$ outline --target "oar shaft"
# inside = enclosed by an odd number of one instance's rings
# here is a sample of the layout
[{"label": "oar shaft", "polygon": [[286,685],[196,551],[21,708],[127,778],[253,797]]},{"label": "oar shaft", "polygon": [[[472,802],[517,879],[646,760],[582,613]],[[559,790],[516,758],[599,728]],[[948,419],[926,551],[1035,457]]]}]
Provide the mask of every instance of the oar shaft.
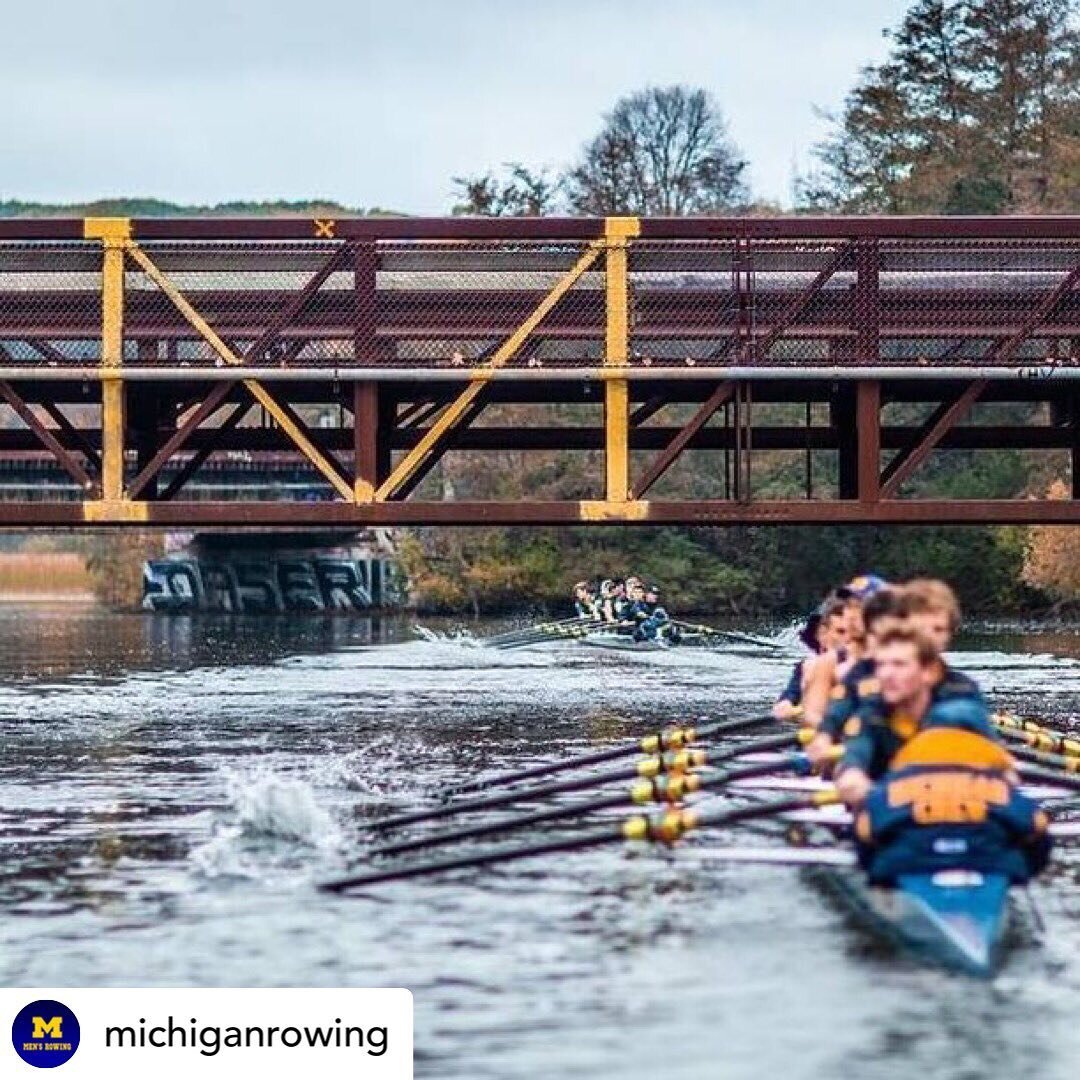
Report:
[{"label": "oar shaft", "polygon": [[508,819],[484,822],[458,829],[417,837],[378,847],[369,852],[373,856],[390,856],[440,845],[461,842],[532,826],[579,816],[585,813],[611,808],[626,807],[631,800],[626,791],[599,799],[592,800],[585,806],[579,803],[557,806]]},{"label": "oar shaft", "polygon": [[1049,753],[1018,746],[1010,747],[1010,753],[1017,759],[1068,773],[1080,774],[1080,757]]},{"label": "oar shaft", "polygon": [[497,809],[515,803],[567,793],[601,785],[655,775],[664,770],[667,765],[660,757],[645,758],[639,765],[608,770],[598,774],[591,774],[531,788],[515,789],[501,794],[464,800],[375,821],[368,824],[367,829],[377,831],[439,819],[462,813],[469,813]]},{"label": "oar shaft", "polygon": [[531,857],[583,849],[627,840],[673,843],[692,830],[704,827],[736,823],[786,812],[831,804],[836,801],[835,791],[829,790],[808,795],[794,796],[767,803],[747,804],[702,814],[692,810],[670,810],[652,818],[639,815],[626,819],[617,826],[599,827],[568,837],[521,846],[503,846],[479,852],[463,853],[430,862],[386,869],[322,884],[320,889],[338,892],[385,882],[431,875],[452,870],[466,869]]},{"label": "oar shaft", "polygon": [[776,722],[768,715],[704,724],[700,727],[672,728],[646,735],[637,740],[555,762],[550,762],[463,783],[450,788],[446,794],[453,795],[487,789],[603,763],[638,754],[653,754],[665,750],[678,749],[693,741],[716,738]]},{"label": "oar shaft", "polygon": [[1080,775],[1076,775],[1033,765],[1021,764],[1018,770],[1022,778],[1030,782],[1036,781],[1074,791],[1080,791]]},{"label": "oar shaft", "polygon": [[[583,802],[567,804],[520,815],[396,842],[373,849],[372,856],[387,856],[449,843],[454,843],[612,808],[661,801],[676,801],[699,790],[713,790],[735,780],[754,777],[785,768],[801,769],[807,764],[804,755],[794,755],[785,762],[767,761],[723,771],[712,778],[701,774],[659,776],[636,785],[629,791]],[[712,760],[718,762],[735,758],[744,753],[778,749],[789,746],[796,740],[797,734],[793,732],[754,742],[752,746],[742,748],[734,747],[716,754]]]},{"label": "oar shaft", "polygon": [[434,862],[402,867],[394,867],[334,882],[324,883],[318,888],[328,891],[341,891],[390,881],[430,875],[453,870],[471,868],[535,856],[564,852],[618,841],[624,838],[622,826],[609,826],[580,833],[563,839],[540,842],[524,847],[500,847],[480,852],[464,853],[443,858]]}]

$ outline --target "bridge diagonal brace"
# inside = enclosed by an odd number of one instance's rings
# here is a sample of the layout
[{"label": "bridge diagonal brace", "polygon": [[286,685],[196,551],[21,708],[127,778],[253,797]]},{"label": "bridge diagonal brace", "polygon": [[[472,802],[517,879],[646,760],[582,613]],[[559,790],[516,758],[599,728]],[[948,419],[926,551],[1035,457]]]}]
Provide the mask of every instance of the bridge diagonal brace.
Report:
[{"label": "bridge diagonal brace", "polygon": [[631,498],[642,498],[649,489],[662,477],[719,408],[731,399],[735,390],[735,383],[727,380],[717,388],[657,457],[647,473],[632,489]]},{"label": "bridge diagonal brace", "polygon": [[[354,488],[341,476],[340,467],[330,463],[288,414],[258,380],[247,378],[242,381],[255,399],[272,417],[309,462],[325,477],[343,499],[350,502],[354,501]],[[236,354],[136,243],[129,241],[125,245],[125,251],[140,268],[162,291],[190,324],[224,362],[233,366],[243,366],[245,360]]]},{"label": "bridge diagonal brace", "polygon": [[630,427],[640,427],[670,403],[669,395],[662,394],[651,397],[631,412],[628,423]]},{"label": "bridge diagonal brace", "polygon": [[1080,265],[1077,265],[1056,288],[1046,295],[1038,305],[1024,321],[1014,334],[1005,340],[994,345],[987,352],[983,360],[1001,363],[1010,360],[1022,344],[1049,316],[1058,304],[1080,279]]},{"label": "bridge diagonal brace", "polygon": [[0,380],[0,395],[28,427],[54,456],[59,463],[78,485],[88,492],[96,489],[95,481],[77,459],[40,420],[29,406],[7,381]]},{"label": "bridge diagonal brace", "polygon": [[[298,318],[313,298],[333,273],[344,268],[347,262],[351,262],[352,248],[345,243],[335,251],[275,317],[255,342],[250,345],[243,355],[244,363],[256,363],[276,342],[282,331]],[[306,342],[302,341],[297,354]]]},{"label": "bridge diagonal brace", "polygon": [[182,489],[217,448],[223,436],[235,429],[254,406],[253,402],[243,401],[236,404],[232,412],[221,425],[208,431],[209,438],[170,481],[160,494],[159,501],[169,501]]},{"label": "bridge diagonal brace", "polygon": [[503,366],[512,359],[539,325],[580,278],[597,260],[605,246],[603,241],[593,241],[572,267],[509,338],[497,349],[486,365],[473,374],[468,385],[433,424],[412,450],[406,454],[375,493],[375,502],[391,499],[435,449],[439,442],[465,417],[489,382],[492,372]]},{"label": "bridge diagonal brace", "polygon": [[237,382],[232,381],[219,383],[213,388],[206,398],[166,440],[148,463],[132,481],[128,489],[128,499],[137,499],[148,485],[160,472],[169,459],[178,451],[197,428],[224,404],[229,396],[236,388]]},{"label": "bridge diagonal brace", "polygon": [[102,469],[100,454],[95,446],[88,440],[80,429],[73,425],[71,421],[56,404],[50,401],[38,402],[43,411],[50,417],[72,445],[81,452],[94,472],[100,476]]},{"label": "bridge diagonal brace", "polygon": [[967,414],[986,388],[989,380],[977,379],[969,383],[949,400],[943,403],[934,411],[921,428],[914,442],[891,460],[881,476],[880,499],[894,499],[902,486],[929,456],[942,440]]},{"label": "bridge diagonal brace", "polygon": [[818,294],[854,251],[854,244],[849,241],[837,250],[829,261],[818,273],[810,284],[791,299],[785,308],[777,317],[771,329],[756,347],[757,355],[765,359],[773,346],[805,312]]},{"label": "bridge diagonal brace", "polygon": [[454,449],[457,443],[473,422],[488,405],[487,395],[482,393],[474,401],[455,429],[448,434],[432,451],[395,494],[395,501],[408,498],[432,470],[450,450]]}]

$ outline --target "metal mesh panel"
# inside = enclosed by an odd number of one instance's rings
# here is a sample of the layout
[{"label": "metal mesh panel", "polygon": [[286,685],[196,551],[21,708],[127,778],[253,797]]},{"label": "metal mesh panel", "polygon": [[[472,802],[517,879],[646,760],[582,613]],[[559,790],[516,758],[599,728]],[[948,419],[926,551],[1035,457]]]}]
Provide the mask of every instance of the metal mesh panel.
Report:
[{"label": "metal mesh panel", "polygon": [[[378,274],[375,318],[382,362],[397,366],[478,366],[489,360],[563,280],[589,248],[585,242],[394,242],[378,244]],[[511,367],[541,367],[596,363],[603,356],[605,317],[604,260],[602,252],[527,338],[506,364]]]},{"label": "metal mesh panel", "polygon": [[631,359],[633,365],[695,366],[722,363],[737,356],[740,330],[740,297],[745,295],[746,270],[738,266],[734,241],[637,241],[630,246]]},{"label": "metal mesh panel", "polygon": [[[300,243],[203,242],[199,243],[142,243],[142,251],[235,354],[254,366],[285,366],[352,361],[357,302],[350,248],[339,242]],[[125,360],[142,364],[220,365],[224,362],[158,284],[129,258],[125,280]]]},{"label": "metal mesh panel", "polygon": [[1020,365],[1080,362],[1077,350],[1080,328],[1080,293],[1070,278],[1080,265],[1080,245],[1042,241],[887,241],[880,245],[880,349],[883,362],[957,367],[979,363]]},{"label": "metal mesh panel", "polygon": [[74,364],[95,364],[100,360],[101,296],[101,245],[88,242],[68,242],[0,241],[0,364],[55,366]]},{"label": "metal mesh panel", "polygon": [[755,240],[748,245],[751,274],[750,328],[746,358],[751,362],[792,365],[849,362],[855,358],[857,329],[855,324],[856,302],[855,244],[847,241]]}]

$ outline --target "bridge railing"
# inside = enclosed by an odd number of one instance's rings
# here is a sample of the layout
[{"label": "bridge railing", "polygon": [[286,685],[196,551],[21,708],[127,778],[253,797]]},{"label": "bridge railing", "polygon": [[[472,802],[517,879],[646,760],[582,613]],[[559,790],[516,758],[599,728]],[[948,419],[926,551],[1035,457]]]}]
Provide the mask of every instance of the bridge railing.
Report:
[{"label": "bridge railing", "polygon": [[[717,368],[732,365],[860,364],[868,365],[1080,363],[1080,229],[1072,218],[876,219],[745,219],[641,220],[556,219],[142,220],[123,223],[119,237],[100,221],[0,221],[0,365],[92,365],[102,358],[103,250],[110,243],[122,252],[123,272],[116,277],[123,348],[114,360],[137,367],[212,367],[233,361],[254,367],[484,368],[543,305],[547,307],[499,367],[576,368],[614,363],[631,367]],[[611,318],[626,321],[626,341],[607,342]]]}]

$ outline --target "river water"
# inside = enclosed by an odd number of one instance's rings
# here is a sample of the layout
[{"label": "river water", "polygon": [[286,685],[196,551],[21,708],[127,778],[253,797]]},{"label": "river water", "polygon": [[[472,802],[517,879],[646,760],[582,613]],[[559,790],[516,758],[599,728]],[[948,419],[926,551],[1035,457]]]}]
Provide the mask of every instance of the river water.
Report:
[{"label": "river water", "polygon": [[[759,714],[783,682],[793,655],[734,648],[627,656],[573,645],[500,653],[455,640],[416,641],[408,624],[342,619],[197,619],[106,615],[92,609],[0,608],[0,985],[406,986],[415,993],[417,1076],[482,1078],[807,1077],[1003,1078],[1076,1076],[1080,1048],[1080,865],[1066,855],[1054,875],[1031,890],[1043,927],[1027,912],[1004,973],[988,985],[919,968],[873,941],[796,869],[726,864],[714,855],[726,838],[703,834],[672,853],[600,849],[386,886],[352,898],[317,893],[313,884],[363,863],[362,824],[382,810],[417,808],[447,783],[596,746],[678,719]],[[1016,635],[967,642],[955,662],[980,679],[995,702],[1073,728],[1080,716],[1080,635]]]}]

